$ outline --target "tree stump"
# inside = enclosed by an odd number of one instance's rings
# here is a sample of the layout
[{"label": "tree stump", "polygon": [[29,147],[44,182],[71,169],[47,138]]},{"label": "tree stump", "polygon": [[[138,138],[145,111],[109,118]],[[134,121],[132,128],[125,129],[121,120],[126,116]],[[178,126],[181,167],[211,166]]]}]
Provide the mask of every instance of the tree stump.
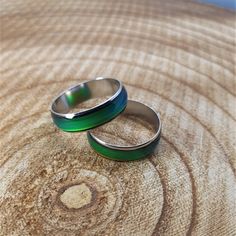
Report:
[{"label": "tree stump", "polygon": [[[235,104],[236,90],[235,67],[235,13],[215,7],[184,0],[148,1],[103,0],[95,1],[22,0],[12,1],[1,0],[1,58],[0,101],[0,235],[138,235],[236,235],[236,153],[235,149],[236,108]],[[49,110],[50,104],[53,98],[68,87],[98,76],[113,77],[121,80],[127,88],[130,99],[140,101],[160,112],[163,123],[163,130],[158,152],[145,160],[133,162],[115,162],[102,158],[91,149],[86,138],[86,133],[65,133],[57,129],[52,122]],[[139,126],[133,125],[130,130],[139,134]]]}]

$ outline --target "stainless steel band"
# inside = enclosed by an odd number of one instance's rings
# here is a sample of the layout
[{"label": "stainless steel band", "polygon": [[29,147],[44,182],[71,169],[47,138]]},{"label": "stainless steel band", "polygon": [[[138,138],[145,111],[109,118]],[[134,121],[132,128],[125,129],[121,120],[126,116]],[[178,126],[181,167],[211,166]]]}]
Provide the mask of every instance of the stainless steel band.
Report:
[{"label": "stainless steel band", "polygon": [[153,127],[155,131],[155,135],[149,140],[143,143],[132,146],[118,146],[104,141],[95,136],[92,131],[88,131],[88,134],[87,134],[89,142],[93,149],[100,154],[108,158],[115,160],[135,160],[143,158],[149,155],[154,151],[156,147],[159,142],[161,133],[161,121],[158,113],[157,113],[151,108],[139,102],[135,101],[129,100],[126,108],[123,114],[130,114],[141,118],[149,122]]},{"label": "stainless steel band", "polygon": [[[125,109],[127,102],[127,94],[126,90],[120,81],[112,78],[101,78],[101,77],[83,83],[68,89],[62,93],[52,102],[51,109],[51,115],[54,122],[60,129],[71,132],[76,131],[82,131],[94,128],[107,122],[111,120],[121,113]],[[104,96],[111,96],[107,100],[96,106],[86,110],[74,113],[69,113],[70,109],[75,107],[76,105],[92,98],[106,97]]]}]

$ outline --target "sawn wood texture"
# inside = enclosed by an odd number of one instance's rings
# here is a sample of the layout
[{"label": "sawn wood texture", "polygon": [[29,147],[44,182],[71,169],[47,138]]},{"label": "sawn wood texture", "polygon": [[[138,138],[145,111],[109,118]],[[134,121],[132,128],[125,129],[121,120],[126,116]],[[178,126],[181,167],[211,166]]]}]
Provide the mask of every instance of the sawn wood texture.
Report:
[{"label": "sawn wood texture", "polygon": [[[0,80],[0,236],[25,235],[111,235],[138,236],[161,235],[231,236],[236,235],[236,130],[235,27],[235,12],[184,0],[147,1],[135,0],[92,0],[88,1],[60,0],[1,0],[0,7],[1,41],[0,66],[1,73]],[[97,76],[114,77],[121,80],[128,90],[129,98],[143,102],[160,112],[163,123],[162,137],[157,153],[142,161],[123,163],[110,161],[99,156],[90,148],[86,138],[86,133],[65,133],[57,129],[52,122],[49,110],[51,100],[59,93],[68,87]],[[110,139],[124,139],[123,135],[127,133],[121,123],[120,128]],[[126,126],[128,130],[143,138],[140,125]]]}]

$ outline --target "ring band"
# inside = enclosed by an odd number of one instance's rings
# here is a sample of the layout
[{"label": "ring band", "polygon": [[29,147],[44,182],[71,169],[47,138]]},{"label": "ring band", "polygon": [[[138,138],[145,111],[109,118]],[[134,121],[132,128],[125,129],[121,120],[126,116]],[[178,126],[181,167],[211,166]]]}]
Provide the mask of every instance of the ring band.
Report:
[{"label": "ring band", "polygon": [[[120,81],[112,78],[104,78],[100,77],[93,80],[88,81],[68,89],[62,93],[52,102],[51,109],[51,115],[54,122],[58,127],[64,131],[72,132],[77,131],[82,131],[94,128],[108,122],[120,114],[125,108],[127,104],[127,93],[125,88]],[[88,100],[92,98],[99,98],[106,96],[111,96],[107,100],[96,106],[89,109],[74,113],[69,113],[70,109],[74,108],[76,105]]]},{"label": "ring band", "polygon": [[141,159],[153,153],[155,149],[159,142],[161,134],[161,123],[160,118],[158,113],[157,113],[151,108],[141,103],[136,101],[128,100],[127,106],[123,114],[129,114],[127,115],[137,116],[150,123],[154,127],[155,131],[155,135],[149,140],[141,144],[136,145],[132,146],[119,146],[110,144],[103,141],[99,139],[99,138],[89,131],[87,133],[88,140],[91,146],[96,152],[105,157],[113,160],[124,161],[128,161]]}]

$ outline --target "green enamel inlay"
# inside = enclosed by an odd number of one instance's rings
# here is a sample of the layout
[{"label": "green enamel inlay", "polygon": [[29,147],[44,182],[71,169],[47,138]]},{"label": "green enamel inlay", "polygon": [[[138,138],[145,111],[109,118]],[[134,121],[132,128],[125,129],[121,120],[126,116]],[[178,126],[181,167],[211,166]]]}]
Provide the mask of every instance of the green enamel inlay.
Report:
[{"label": "green enamel inlay", "polygon": [[[52,117],[55,124],[61,129],[65,131],[71,132],[82,131],[94,128],[107,122],[111,120],[120,114],[125,108],[127,104],[127,93],[125,89],[123,88],[122,92],[111,102],[109,102],[106,106],[106,104],[99,109],[88,114],[77,117],[70,118],[60,117],[52,113]],[[71,100],[71,104],[76,104],[78,98],[81,102],[81,99],[86,98],[87,98],[88,94],[89,93],[85,92],[83,97],[81,97],[81,94],[72,98],[67,94],[69,100],[70,98]]]},{"label": "green enamel inlay", "polygon": [[160,135],[157,140],[145,147],[134,150],[122,150],[112,149],[104,146],[99,143],[93,139],[89,133],[88,131],[87,136],[88,140],[91,146],[96,152],[105,157],[113,160],[122,161],[130,161],[142,159],[152,154],[154,151],[159,142],[160,138]]}]

